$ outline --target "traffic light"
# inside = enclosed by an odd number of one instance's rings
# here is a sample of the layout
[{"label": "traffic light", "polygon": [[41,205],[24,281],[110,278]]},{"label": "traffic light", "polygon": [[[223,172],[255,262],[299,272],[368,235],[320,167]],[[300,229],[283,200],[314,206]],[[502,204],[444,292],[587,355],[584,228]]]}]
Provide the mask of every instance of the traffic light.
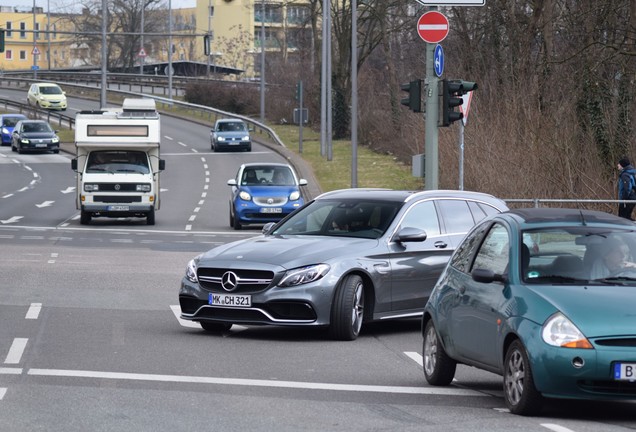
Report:
[{"label": "traffic light", "polygon": [[204,55],[209,56],[210,54],[210,36],[208,35],[204,35],[203,37],[203,41]]},{"label": "traffic light", "polygon": [[0,29],[0,53],[1,53],[5,52],[5,29]]},{"label": "traffic light", "polygon": [[444,79],[442,82],[442,105],[441,109],[442,113],[441,117],[442,119],[440,126],[445,127],[450,126],[451,123],[462,119],[463,115],[460,111],[455,111],[455,107],[461,106],[463,102],[462,96],[467,93],[476,89],[477,89],[477,83],[460,80],[448,80]]},{"label": "traffic light", "polygon": [[421,107],[421,80],[417,80],[411,81],[408,83],[402,84],[400,85],[401,89],[408,92],[408,97],[401,99],[401,104],[409,107],[411,111],[418,112],[422,112]]}]

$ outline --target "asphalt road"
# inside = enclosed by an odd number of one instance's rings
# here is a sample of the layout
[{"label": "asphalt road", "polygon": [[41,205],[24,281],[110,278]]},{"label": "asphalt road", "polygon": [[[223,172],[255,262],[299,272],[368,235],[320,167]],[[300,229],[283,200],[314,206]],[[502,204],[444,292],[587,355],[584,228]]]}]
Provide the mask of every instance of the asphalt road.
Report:
[{"label": "asphalt road", "polygon": [[418,319],[364,326],[361,336],[354,342],[332,341],[323,330],[238,325],[223,334],[207,334],[194,324],[178,320],[178,287],[189,259],[215,245],[259,234],[258,227],[237,232],[228,227],[226,181],[243,160],[281,160],[279,154],[259,145],[252,153],[213,154],[209,151],[208,128],[165,117],[162,153],[168,164],[162,178],[163,202],[155,227],[134,219],[104,220],[81,227],[71,188],[75,185],[68,154],[14,154],[6,147],[0,147],[0,392],[0,431],[163,431],[200,430],[231,431],[533,431],[616,432],[636,429],[635,404],[556,401],[550,403],[541,417],[515,417],[504,409],[501,377],[460,365],[453,385],[439,389],[426,384],[421,368],[421,338]]}]

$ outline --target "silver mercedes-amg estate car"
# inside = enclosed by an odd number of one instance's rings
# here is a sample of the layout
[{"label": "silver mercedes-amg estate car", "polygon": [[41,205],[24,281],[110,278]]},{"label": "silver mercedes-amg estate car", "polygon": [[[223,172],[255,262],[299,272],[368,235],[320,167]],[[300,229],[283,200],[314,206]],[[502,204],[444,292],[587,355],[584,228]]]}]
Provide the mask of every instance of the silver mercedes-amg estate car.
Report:
[{"label": "silver mercedes-amg estate car", "polygon": [[189,262],[180,286],[179,297],[182,318],[198,322],[207,331],[226,331],[234,324],[251,325],[320,326],[328,328],[332,337],[341,340],[353,340],[357,338],[364,322],[395,318],[420,317],[431,290],[454,250],[470,228],[487,216],[507,210],[506,203],[485,193],[458,191],[402,191],[378,189],[348,189],[324,193],[279,222],[266,225],[261,235],[216,247],[196,257]]}]

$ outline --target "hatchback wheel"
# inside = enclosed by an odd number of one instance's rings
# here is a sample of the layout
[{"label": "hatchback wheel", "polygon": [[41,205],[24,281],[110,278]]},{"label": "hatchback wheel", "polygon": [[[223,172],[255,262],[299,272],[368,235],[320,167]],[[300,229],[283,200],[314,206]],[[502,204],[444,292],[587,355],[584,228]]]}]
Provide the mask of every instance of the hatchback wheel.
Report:
[{"label": "hatchback wheel", "polygon": [[422,354],[423,358],[423,369],[426,380],[429,384],[439,386],[445,386],[450,384],[455,375],[457,363],[447,355],[438,337],[432,320],[429,320],[426,325],[424,333]]},{"label": "hatchback wheel", "polygon": [[331,315],[331,319],[330,332],[335,339],[342,340],[355,340],[359,335],[364,317],[364,284],[362,278],[356,275],[348,275],[339,286],[336,292]]},{"label": "hatchback wheel", "polygon": [[536,390],[531,369],[526,349],[520,341],[516,339],[509,347],[506,353],[504,367],[504,398],[507,406],[511,413],[528,416],[536,414],[541,410],[543,402],[543,396]]}]

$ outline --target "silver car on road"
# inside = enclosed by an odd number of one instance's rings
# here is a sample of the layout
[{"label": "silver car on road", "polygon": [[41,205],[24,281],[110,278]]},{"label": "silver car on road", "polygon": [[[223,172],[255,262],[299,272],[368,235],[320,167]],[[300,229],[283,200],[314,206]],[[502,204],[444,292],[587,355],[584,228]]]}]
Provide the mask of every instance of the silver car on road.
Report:
[{"label": "silver car on road", "polygon": [[319,326],[328,328],[332,337],[339,340],[355,340],[360,333],[363,322],[421,316],[431,290],[454,250],[470,228],[486,216],[507,210],[506,204],[501,200],[483,193],[459,191],[400,191],[380,189],[348,189],[325,193],[277,223],[264,227],[262,235],[216,247],[189,261],[179,291],[181,318],[199,322],[203,329],[210,331],[227,331],[233,324],[252,325]]}]

